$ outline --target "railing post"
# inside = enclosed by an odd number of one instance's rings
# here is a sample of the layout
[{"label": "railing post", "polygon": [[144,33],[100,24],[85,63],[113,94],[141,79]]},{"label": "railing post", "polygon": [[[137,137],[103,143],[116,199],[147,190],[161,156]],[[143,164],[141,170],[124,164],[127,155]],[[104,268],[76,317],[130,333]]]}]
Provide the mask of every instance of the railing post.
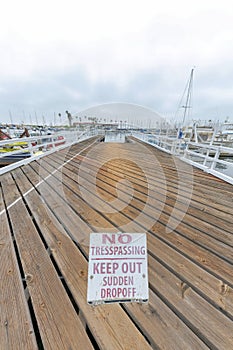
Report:
[{"label": "railing post", "polygon": [[176,139],[172,141],[172,146],[171,150],[172,154],[177,155],[181,154],[180,153],[181,145],[181,140],[177,139]]},{"label": "railing post", "polygon": [[31,155],[32,157],[33,155],[33,146],[31,141],[29,141],[28,144],[28,148]]},{"label": "railing post", "polygon": [[221,152],[220,147],[218,147],[217,151],[216,149],[215,157],[213,159],[210,169],[213,170],[214,170],[216,164],[218,159],[219,159],[219,156]]},{"label": "railing post", "polygon": [[[211,148],[208,148],[207,153],[205,156],[205,158],[203,164],[205,166],[206,166],[207,158],[209,157],[210,149]],[[216,156],[216,153],[215,154]]]},{"label": "railing post", "polygon": [[56,137],[52,136],[52,148],[55,148],[55,138]]},{"label": "railing post", "polygon": [[189,143],[187,143],[186,148],[184,150],[184,158],[187,159],[188,151],[189,147]]},{"label": "railing post", "polygon": [[176,142],[178,141],[174,140],[172,143],[171,149],[171,153],[174,154],[176,154]]},{"label": "railing post", "polygon": [[180,156],[181,152],[181,146],[182,140],[180,139],[176,141],[178,141],[178,153]]}]

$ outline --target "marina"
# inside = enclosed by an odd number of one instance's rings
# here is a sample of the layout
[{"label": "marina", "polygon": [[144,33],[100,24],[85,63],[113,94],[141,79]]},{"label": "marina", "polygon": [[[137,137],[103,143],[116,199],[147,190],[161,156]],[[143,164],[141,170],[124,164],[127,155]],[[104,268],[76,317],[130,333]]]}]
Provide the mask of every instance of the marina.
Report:
[{"label": "marina", "polygon": [[232,13],[229,1],[195,1],[186,4],[182,1],[105,1],[5,1],[1,7],[0,124],[0,350],[233,350],[233,103],[232,94],[233,28]]},{"label": "marina", "polygon": [[[33,160],[2,172],[1,179],[0,217],[2,230],[0,243],[1,275],[0,285],[1,297],[0,349],[94,349],[98,350],[157,349],[214,349],[231,350],[233,342],[233,238],[232,234],[233,218],[233,197],[232,184],[196,167],[177,156],[177,148],[166,140],[166,153],[148,141],[144,134],[144,140],[134,133],[126,134],[125,142],[117,135],[114,141],[109,138],[103,143],[103,135],[93,134],[64,145]],[[147,303],[136,302],[88,305],[87,296],[89,237],[91,232],[119,232],[146,233],[147,237],[149,299]]]}]

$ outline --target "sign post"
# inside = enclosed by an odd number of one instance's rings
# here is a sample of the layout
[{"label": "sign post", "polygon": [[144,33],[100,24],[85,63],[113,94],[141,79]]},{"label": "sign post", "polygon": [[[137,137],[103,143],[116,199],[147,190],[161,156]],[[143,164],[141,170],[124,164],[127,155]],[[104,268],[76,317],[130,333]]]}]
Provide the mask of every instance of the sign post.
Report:
[{"label": "sign post", "polygon": [[88,272],[88,280],[87,303],[94,304],[116,302],[148,302],[148,276],[147,255],[146,234],[138,233],[91,233],[90,238],[89,263]]}]

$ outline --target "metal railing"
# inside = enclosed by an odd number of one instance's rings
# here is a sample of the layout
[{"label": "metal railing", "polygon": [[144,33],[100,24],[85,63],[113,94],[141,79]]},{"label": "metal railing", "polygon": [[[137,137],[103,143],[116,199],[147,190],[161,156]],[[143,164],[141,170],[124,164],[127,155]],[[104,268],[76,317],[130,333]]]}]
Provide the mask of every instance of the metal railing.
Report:
[{"label": "metal railing", "polygon": [[211,145],[192,142],[188,142],[183,155],[181,159],[199,168],[220,178],[232,184],[233,184],[233,148],[228,147]]},{"label": "metal railing", "polygon": [[133,132],[132,135],[138,139],[155,147],[170,154],[177,156],[182,160],[192,165],[201,169],[206,172],[210,173],[217,177],[222,179],[227,182],[233,184],[233,148],[221,146],[217,146],[208,144],[204,144],[193,142],[185,142],[181,139],[165,135],[147,134],[143,133]]},{"label": "metal railing", "polygon": [[7,152],[0,151],[0,164],[6,162],[7,157],[14,157],[18,155],[21,160],[15,161],[8,165],[6,165],[0,168],[0,175],[7,172],[12,170],[22,165],[27,164],[32,161],[54,152],[61,149],[71,146],[73,143],[80,142],[93,136],[99,133],[94,129],[82,132],[76,131],[67,131],[56,133],[49,135],[36,136],[21,138],[9,139],[0,141],[0,150],[8,149]]},{"label": "metal railing", "polygon": [[176,136],[172,136],[160,134],[148,134],[140,132],[133,132],[132,135],[137,138],[149,144],[153,145],[157,148],[161,150],[174,155],[178,155],[184,152],[184,150],[186,146],[186,144],[182,142],[182,140],[177,138]]},{"label": "metal railing", "polygon": [[[193,142],[187,142],[174,136],[158,134],[151,134],[139,132],[129,132],[132,136],[161,150],[178,157],[182,160],[190,164],[216,176],[232,184],[233,184],[233,148]],[[0,149],[4,146],[16,145],[21,142],[26,143],[26,146],[4,154],[0,152],[0,160],[5,157],[19,154],[23,152],[27,152],[29,153],[28,157],[6,166],[0,168],[0,175],[17,167],[28,163],[34,160],[42,157],[57,150],[67,147],[75,143],[99,134],[104,135],[104,130],[92,129],[83,132],[77,131],[66,131],[50,135],[36,136],[25,138],[13,139],[0,141]]]}]

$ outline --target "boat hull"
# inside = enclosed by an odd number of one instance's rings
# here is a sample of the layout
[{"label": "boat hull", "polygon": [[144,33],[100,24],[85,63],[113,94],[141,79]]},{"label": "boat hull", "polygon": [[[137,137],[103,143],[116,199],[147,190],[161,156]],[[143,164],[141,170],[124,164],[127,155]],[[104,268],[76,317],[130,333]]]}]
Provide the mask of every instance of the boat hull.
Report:
[{"label": "boat hull", "polygon": [[[20,153],[19,153],[11,155],[7,155],[7,154],[0,158],[0,164],[1,168],[3,166],[9,165],[11,164],[27,158],[31,157],[31,156],[30,152],[22,152]],[[0,153],[1,155],[1,151]]]}]

